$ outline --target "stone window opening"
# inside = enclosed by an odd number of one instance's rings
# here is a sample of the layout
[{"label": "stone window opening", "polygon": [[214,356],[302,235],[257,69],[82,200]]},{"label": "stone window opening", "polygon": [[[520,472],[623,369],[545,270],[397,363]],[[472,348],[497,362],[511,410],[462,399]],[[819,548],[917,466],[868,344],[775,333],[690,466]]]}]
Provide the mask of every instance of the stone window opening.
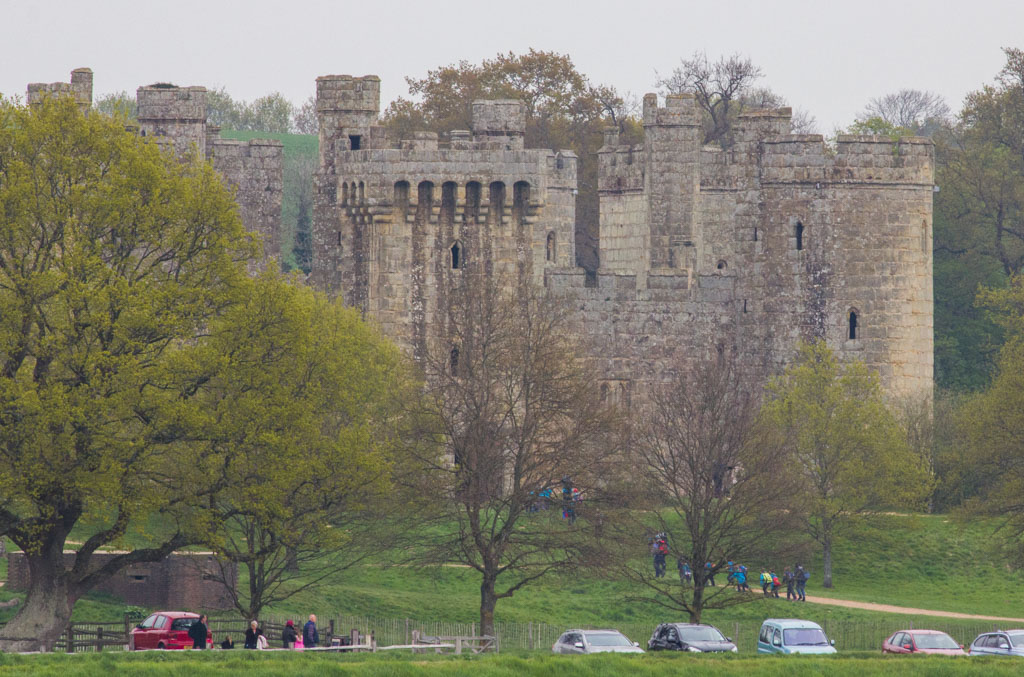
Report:
[{"label": "stone window opening", "polygon": [[716,265],[717,270],[726,270],[728,267],[727,262],[723,259],[724,260],[719,260]]},{"label": "stone window opening", "polygon": [[747,313],[748,312],[747,303],[747,299],[744,299],[743,302],[743,313]]},{"label": "stone window opening", "polygon": [[360,150],[361,146],[361,135],[349,135],[350,147],[351,150]]},{"label": "stone window opening", "polygon": [[458,346],[453,346],[450,351],[449,362],[450,372],[452,376],[458,376],[460,351]]},{"label": "stone window opening", "polygon": [[348,204],[349,198],[349,187],[347,182],[343,182],[342,199],[341,203],[343,206]]},{"label": "stone window opening", "polygon": [[342,234],[341,230],[336,232],[337,246],[341,246],[342,244]]},{"label": "stone window opening", "polygon": [[796,249],[797,251],[801,251],[803,248],[803,238],[804,228],[803,224],[798,220],[795,227]]},{"label": "stone window opening", "polygon": [[757,242],[758,240],[759,242],[759,236],[758,229],[756,226],[753,231],[753,241]]},{"label": "stone window opening", "polygon": [[554,262],[556,257],[556,237],[554,231],[548,233],[546,240],[546,260],[549,262]]},{"label": "stone window opening", "polygon": [[360,181],[358,185],[358,200],[359,204],[365,204],[365,193],[364,182]]},{"label": "stone window opening", "polygon": [[148,579],[148,575],[144,574],[129,574],[128,577],[129,581],[135,583],[145,583]]},{"label": "stone window opening", "polygon": [[465,256],[463,248],[459,241],[455,241],[451,246],[450,250],[451,264],[451,268],[454,270],[462,269],[465,264]]},{"label": "stone window opening", "polygon": [[609,392],[609,388],[607,383],[602,383],[600,389],[600,401],[604,404],[607,400]]},{"label": "stone window opening", "polygon": [[858,324],[858,312],[854,309],[850,309],[848,316],[848,338],[851,340],[857,340]]}]

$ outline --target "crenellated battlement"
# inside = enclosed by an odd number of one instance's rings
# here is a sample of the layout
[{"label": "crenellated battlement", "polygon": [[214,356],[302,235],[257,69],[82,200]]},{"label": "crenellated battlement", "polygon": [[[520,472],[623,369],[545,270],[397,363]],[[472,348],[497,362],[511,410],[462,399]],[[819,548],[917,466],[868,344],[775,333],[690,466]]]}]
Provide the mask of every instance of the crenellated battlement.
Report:
[{"label": "crenellated battlement", "polygon": [[27,103],[31,105],[39,103],[45,96],[70,96],[74,98],[82,110],[85,111],[92,107],[93,83],[93,71],[88,68],[77,68],[72,71],[70,82],[40,83],[31,83],[27,85]]}]

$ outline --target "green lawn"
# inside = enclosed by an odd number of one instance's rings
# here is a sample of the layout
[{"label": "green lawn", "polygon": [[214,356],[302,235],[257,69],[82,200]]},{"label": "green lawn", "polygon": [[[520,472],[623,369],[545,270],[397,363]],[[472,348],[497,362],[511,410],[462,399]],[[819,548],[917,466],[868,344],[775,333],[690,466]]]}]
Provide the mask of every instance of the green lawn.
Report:
[{"label": "green lawn", "polygon": [[684,674],[748,677],[821,675],[859,677],[898,674],[902,676],[1018,675],[1021,667],[1017,660],[970,658],[880,656],[877,652],[821,657],[651,655],[635,656],[615,655],[581,656],[534,655],[530,656],[497,655],[453,657],[400,654],[354,655],[350,656],[237,650],[232,652],[172,652],[129,655],[123,654],[0,656],[0,675],[30,673],[39,677],[89,677],[109,674],[215,676],[244,673],[249,677],[312,675],[357,675],[371,677],[519,677],[559,675],[563,677],[619,677],[626,674],[637,677],[655,677]]}]

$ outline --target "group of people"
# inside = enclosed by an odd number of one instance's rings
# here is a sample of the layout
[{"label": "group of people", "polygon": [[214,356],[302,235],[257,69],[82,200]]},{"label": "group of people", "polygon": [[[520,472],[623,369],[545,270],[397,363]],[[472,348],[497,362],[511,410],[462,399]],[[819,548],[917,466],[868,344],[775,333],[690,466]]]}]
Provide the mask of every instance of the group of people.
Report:
[{"label": "group of people", "polygon": [[[315,648],[320,641],[315,614],[311,614],[308,621],[303,627],[301,637],[298,633],[292,620],[288,620],[282,632],[282,644],[284,649],[294,649]],[[269,642],[264,631],[254,619],[245,633],[244,649],[269,649]],[[205,649],[209,633],[209,623],[206,615],[201,615],[199,619],[189,627],[188,635],[193,641],[193,649]],[[230,635],[226,635],[224,639],[220,644],[221,649],[233,649],[235,645]]]},{"label": "group of people", "polygon": [[[779,597],[779,591],[782,586],[786,586],[787,600],[794,601],[806,601],[805,588],[811,574],[798,562],[794,568],[786,567],[780,580],[773,569],[762,568],[759,580],[765,597]],[[656,578],[664,578],[666,571],[666,559],[669,552],[667,536],[663,531],[648,539]],[[735,585],[737,592],[750,592],[747,567],[727,560],[727,586]],[[680,556],[676,561],[681,584],[686,585],[693,585],[694,573],[688,561]],[[707,586],[716,587],[715,576],[715,566],[709,561],[704,564],[704,579]]]},{"label": "group of people", "polygon": [[[582,501],[582,493],[580,489],[574,486],[570,477],[566,476],[561,479],[562,486],[561,490],[562,518],[568,520],[570,524],[574,524],[576,519],[576,508]],[[531,491],[532,501],[526,510],[530,513],[548,509],[548,504],[554,500],[554,493],[552,487],[544,487],[537,492]]]}]

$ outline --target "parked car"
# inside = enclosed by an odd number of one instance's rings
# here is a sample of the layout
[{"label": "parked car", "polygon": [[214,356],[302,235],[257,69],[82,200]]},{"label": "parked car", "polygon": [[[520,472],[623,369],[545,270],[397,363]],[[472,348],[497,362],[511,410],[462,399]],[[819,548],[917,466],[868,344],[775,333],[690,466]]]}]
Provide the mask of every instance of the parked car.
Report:
[{"label": "parked car", "polygon": [[587,630],[575,629],[567,631],[561,635],[552,647],[553,653],[570,654],[588,654],[606,652],[631,653],[644,653],[637,643],[630,640],[620,632],[612,629],[598,630]]},{"label": "parked car", "polygon": [[731,638],[725,636],[714,626],[703,624],[677,623],[667,623],[657,626],[648,642],[648,650],[671,650],[695,652],[738,652]]},{"label": "parked car", "polygon": [[967,655],[961,646],[954,639],[944,632],[932,630],[913,629],[898,631],[882,642],[882,653],[906,654],[913,653],[952,655]]},{"label": "parked car", "polygon": [[1001,630],[978,635],[969,647],[969,654],[977,655],[1024,656],[1024,629],[1017,629],[1013,630]]},{"label": "parked car", "polygon": [[[129,638],[129,649],[134,650],[159,649],[184,649],[193,647],[193,641],[189,636],[189,628],[200,619],[200,615],[195,613],[175,611],[160,611],[152,614],[130,631]],[[212,647],[212,633],[208,631],[207,644],[208,648]]]},{"label": "parked car", "polygon": [[769,653],[792,654],[797,653],[820,654],[827,654],[836,653],[834,646],[834,641],[829,640],[820,626],[812,621],[797,619],[766,619],[761,626],[757,646],[757,653]]}]

